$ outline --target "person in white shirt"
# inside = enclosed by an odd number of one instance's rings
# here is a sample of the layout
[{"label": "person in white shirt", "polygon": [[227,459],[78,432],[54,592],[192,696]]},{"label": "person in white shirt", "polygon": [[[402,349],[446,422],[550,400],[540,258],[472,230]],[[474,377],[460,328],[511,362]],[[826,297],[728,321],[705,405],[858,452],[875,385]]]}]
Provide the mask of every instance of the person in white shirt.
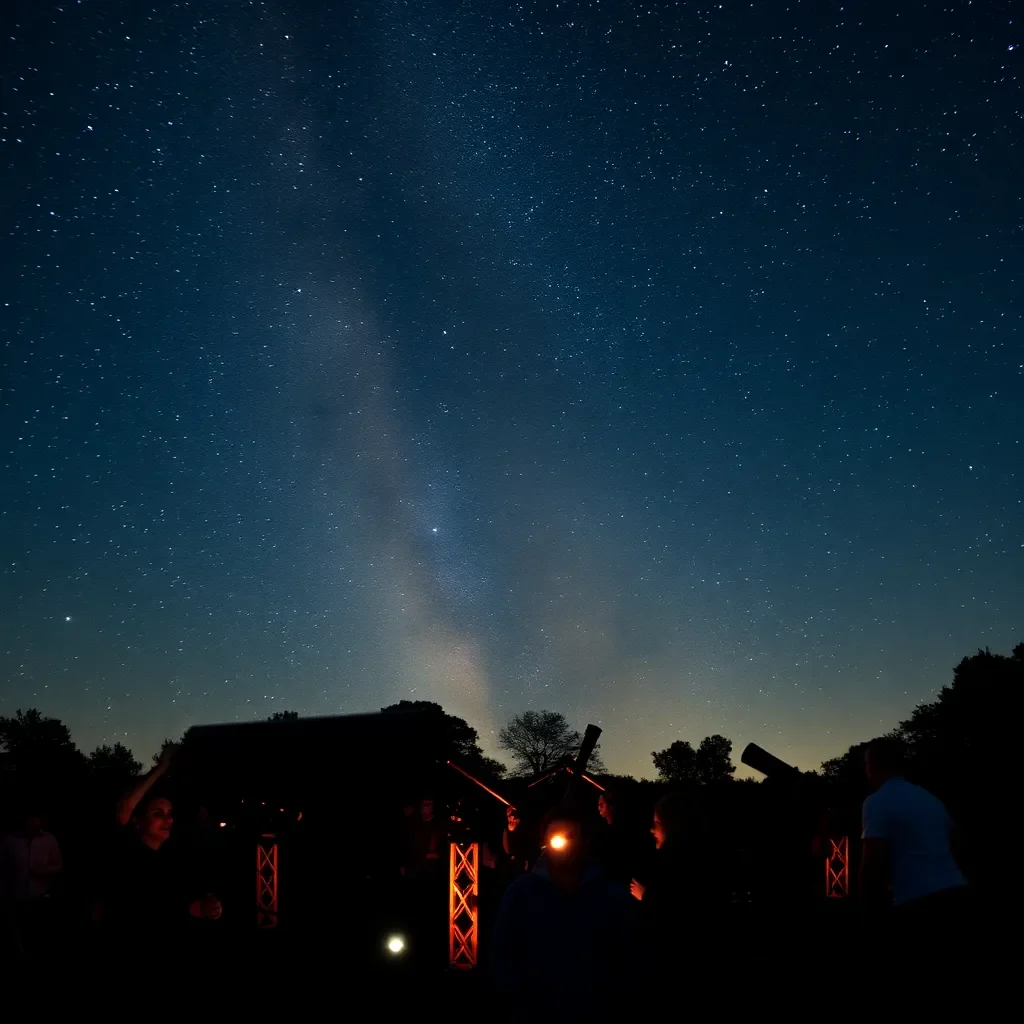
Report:
[{"label": "person in white shirt", "polygon": [[33,813],[26,818],[21,828],[5,836],[2,841],[3,885],[5,897],[15,903],[21,903],[39,900],[47,895],[51,881],[62,869],[62,860],[59,845],[55,837],[43,829],[42,817]]},{"label": "person in white shirt", "polygon": [[953,822],[944,804],[927,790],[908,781],[903,774],[903,747],[898,741],[885,738],[871,741],[865,751],[866,775],[876,791],[863,802],[862,853],[860,871],[860,897],[867,909],[884,906],[890,885],[892,905],[902,918],[934,921],[959,917],[968,895],[968,885],[953,856]]},{"label": "person in white shirt", "polygon": [[48,897],[51,884],[63,867],[59,844],[52,834],[44,830],[42,817],[36,810],[30,810],[26,815],[20,828],[4,836],[0,844],[0,900],[9,910],[21,952],[30,956],[39,953],[46,946],[52,926]]}]

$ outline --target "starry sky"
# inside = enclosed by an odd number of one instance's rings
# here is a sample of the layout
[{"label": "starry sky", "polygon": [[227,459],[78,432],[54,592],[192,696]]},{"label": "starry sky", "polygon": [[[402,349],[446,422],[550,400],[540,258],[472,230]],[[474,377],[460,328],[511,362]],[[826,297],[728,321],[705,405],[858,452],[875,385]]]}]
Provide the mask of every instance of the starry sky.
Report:
[{"label": "starry sky", "polygon": [[1022,69],[1024,24],[1008,3],[750,3],[217,0],[20,2],[3,13],[0,567],[0,714],[31,705],[65,720],[83,749],[121,739],[142,758],[193,723],[370,710],[402,698],[436,700],[474,724],[492,753],[500,725],[525,708],[562,710],[576,726],[598,723],[611,770],[651,775],[650,750],[713,732],[762,745],[805,768],[889,727],[950,680],[953,664],[982,645],[1003,652],[1024,638],[1024,433]]}]

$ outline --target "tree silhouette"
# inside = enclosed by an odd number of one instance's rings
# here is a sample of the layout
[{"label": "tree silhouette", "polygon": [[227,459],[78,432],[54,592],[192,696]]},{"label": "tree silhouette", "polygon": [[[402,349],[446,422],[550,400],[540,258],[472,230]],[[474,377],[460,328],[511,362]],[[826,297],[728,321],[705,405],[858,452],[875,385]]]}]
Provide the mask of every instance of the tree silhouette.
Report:
[{"label": "tree silhouette", "polygon": [[865,777],[864,750],[868,743],[864,742],[850,746],[846,753],[822,762],[820,769],[820,775],[828,783],[841,786],[854,791],[864,786]]},{"label": "tree silhouette", "polygon": [[[558,712],[544,710],[524,712],[512,718],[499,734],[499,744],[502,749],[509,751],[514,760],[516,771],[521,774],[539,774],[554,769],[559,763],[575,756],[582,742],[581,734],[570,727],[564,715]],[[599,744],[588,762],[587,771],[596,774],[604,773],[605,767],[599,753]]]},{"label": "tree silhouette", "polygon": [[1012,731],[1016,726],[1016,716],[1008,711],[1017,705],[1024,687],[1024,644],[1018,644],[1010,656],[995,654],[986,649],[962,660],[954,670],[952,684],[942,688],[935,701],[918,705],[908,719],[900,722],[896,734],[907,744],[913,768],[925,784],[947,793],[967,788],[968,777],[980,785],[985,779],[1006,781],[1016,774],[1015,759],[1016,742]]},{"label": "tree silhouette", "polygon": [[120,743],[112,745],[100,745],[88,755],[89,774],[96,791],[105,795],[122,794],[129,788],[133,780],[141,773],[143,766],[126,746]]},{"label": "tree silhouette", "polygon": [[15,776],[24,780],[44,779],[81,771],[86,761],[73,742],[68,728],[59,719],[43,716],[36,708],[25,711],[18,709],[14,717],[0,716],[0,771],[9,776]]},{"label": "tree silhouette", "polygon": [[446,713],[440,705],[433,702],[401,700],[397,703],[381,709],[383,713],[414,711],[426,712],[437,720],[437,729],[443,737],[444,753],[445,757],[471,773],[491,782],[496,782],[505,774],[506,768],[502,763],[485,755],[479,744],[478,732],[462,718]]},{"label": "tree silhouette", "polygon": [[[940,795],[960,817],[980,823],[999,818],[1005,789],[1016,775],[1014,730],[1017,717],[1007,711],[1015,706],[1024,687],[1024,645],[1017,645],[1009,657],[982,650],[964,659],[954,668],[952,684],[941,689],[936,700],[918,705],[890,736],[905,742],[908,753],[907,775]],[[845,754],[825,761],[820,768],[823,779],[846,792],[848,799],[862,799],[867,791],[862,743],[851,746]]]},{"label": "tree silhouette", "polygon": [[299,720],[299,713],[294,711],[285,710],[276,712],[269,716],[267,720],[273,722],[282,722]]},{"label": "tree silhouette", "polygon": [[698,778],[702,784],[708,785],[731,781],[736,768],[731,762],[732,742],[718,733],[703,738],[695,754],[695,765]]},{"label": "tree silhouette", "polygon": [[659,781],[676,785],[693,784],[700,780],[696,760],[696,753],[691,743],[684,740],[676,740],[665,750],[652,752],[653,763],[658,773]]},{"label": "tree silhouette", "polygon": [[185,739],[173,740],[169,738],[165,738],[161,743],[160,748],[157,752],[153,754],[151,760],[153,765],[156,765],[160,760],[165,750],[169,747],[180,747]]},{"label": "tree silhouette", "polygon": [[716,734],[703,738],[696,751],[690,742],[683,740],[676,740],[665,750],[652,752],[652,758],[660,781],[676,785],[713,784],[732,780],[735,769],[731,762],[732,742],[723,736]]}]

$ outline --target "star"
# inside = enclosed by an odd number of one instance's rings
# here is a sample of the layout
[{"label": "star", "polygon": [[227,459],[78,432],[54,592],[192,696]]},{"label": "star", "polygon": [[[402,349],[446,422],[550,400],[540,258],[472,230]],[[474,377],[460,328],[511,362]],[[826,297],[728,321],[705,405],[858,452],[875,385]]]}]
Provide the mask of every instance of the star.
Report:
[{"label": "star", "polygon": [[[413,32],[371,18],[353,35],[345,5],[321,5],[317,32],[287,30],[274,15],[223,3],[223,24],[196,32],[194,10],[173,4],[114,39],[102,18],[19,37],[4,113],[11,216],[0,252],[5,314],[19,340],[8,434],[0,560],[8,601],[0,663],[5,708],[30,707],[47,679],[47,711],[71,714],[83,750],[122,735],[144,764],[171,728],[271,714],[271,707],[325,713],[366,711],[415,692],[489,737],[540,700],[578,727],[606,717],[608,767],[644,778],[654,749],[719,733],[740,748],[761,739],[809,769],[907,718],[945,683],[951,657],[1021,641],[1013,585],[1024,574],[1014,304],[1024,204],[1010,174],[1021,153],[1013,79],[1024,45],[1018,26],[958,4],[916,14],[914,38],[894,54],[885,18],[853,45],[836,45],[851,8],[795,5],[783,24],[749,3],[720,34],[707,12],[642,27],[624,5],[508,5],[420,3]],[[221,34],[244,30],[250,47],[275,80],[245,60],[219,62]],[[64,600],[88,607],[86,627],[61,637],[50,609]],[[919,609],[894,655],[892,618],[900,608]],[[894,86],[911,54],[917,88],[910,104]],[[83,711],[132,680],[133,698]],[[186,60],[162,39],[188,39]],[[207,264],[228,269],[207,288]],[[993,187],[964,189],[964,173]]]}]

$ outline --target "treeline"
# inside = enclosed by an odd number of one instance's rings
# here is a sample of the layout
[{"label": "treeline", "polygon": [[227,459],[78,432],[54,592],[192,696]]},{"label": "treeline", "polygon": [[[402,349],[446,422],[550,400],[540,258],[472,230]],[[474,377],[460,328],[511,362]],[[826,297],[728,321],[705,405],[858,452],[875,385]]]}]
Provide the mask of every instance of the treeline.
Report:
[{"label": "treeline", "polygon": [[[905,744],[909,776],[941,797],[957,817],[979,826],[981,816],[993,821],[1003,816],[1002,802],[1011,781],[1020,773],[1015,761],[1019,723],[1019,701],[1024,685],[1024,644],[1018,644],[1009,655],[994,654],[988,648],[963,659],[954,670],[952,683],[943,687],[934,701],[919,704],[908,719],[900,722],[887,735]],[[821,778],[854,797],[864,792],[863,749],[869,737],[862,743],[852,745],[845,754],[825,761],[820,768]]]},{"label": "treeline", "polygon": [[[992,783],[1015,775],[1010,759],[1015,750],[1016,709],[1024,678],[1024,644],[1017,645],[1009,656],[981,650],[957,664],[951,684],[943,687],[934,701],[920,705],[888,734],[906,744],[911,775],[950,803],[955,812],[969,813],[968,805],[985,806],[984,794],[999,788]],[[62,803],[84,786],[103,793],[122,790],[144,767],[124,744],[102,745],[85,755],[77,748],[65,723],[32,709],[0,717],[0,789],[25,789],[51,800],[58,794]],[[385,713],[418,710],[435,714],[447,757],[483,779],[496,781],[508,776],[535,776],[554,769],[576,754],[582,737],[559,711],[527,711],[513,717],[499,733],[499,746],[512,762],[509,766],[483,753],[476,728],[431,701],[401,701],[380,710]],[[674,785],[713,785],[733,781],[732,741],[717,734],[705,737],[696,747],[682,739],[651,755],[658,782]],[[825,761],[815,775],[854,801],[864,792],[863,748],[871,736],[842,755]],[[592,775],[608,776],[599,746],[589,764]],[[299,717],[295,711],[272,714],[271,721],[287,721]],[[973,789],[978,799],[966,799]]]},{"label": "treeline", "polygon": [[45,716],[35,709],[19,710],[12,716],[0,716],[0,786],[9,791],[17,786],[27,799],[64,802],[73,798],[83,784],[102,791],[121,791],[144,767],[122,743],[98,746],[89,754],[82,753],[75,744],[67,726],[58,719]]}]

